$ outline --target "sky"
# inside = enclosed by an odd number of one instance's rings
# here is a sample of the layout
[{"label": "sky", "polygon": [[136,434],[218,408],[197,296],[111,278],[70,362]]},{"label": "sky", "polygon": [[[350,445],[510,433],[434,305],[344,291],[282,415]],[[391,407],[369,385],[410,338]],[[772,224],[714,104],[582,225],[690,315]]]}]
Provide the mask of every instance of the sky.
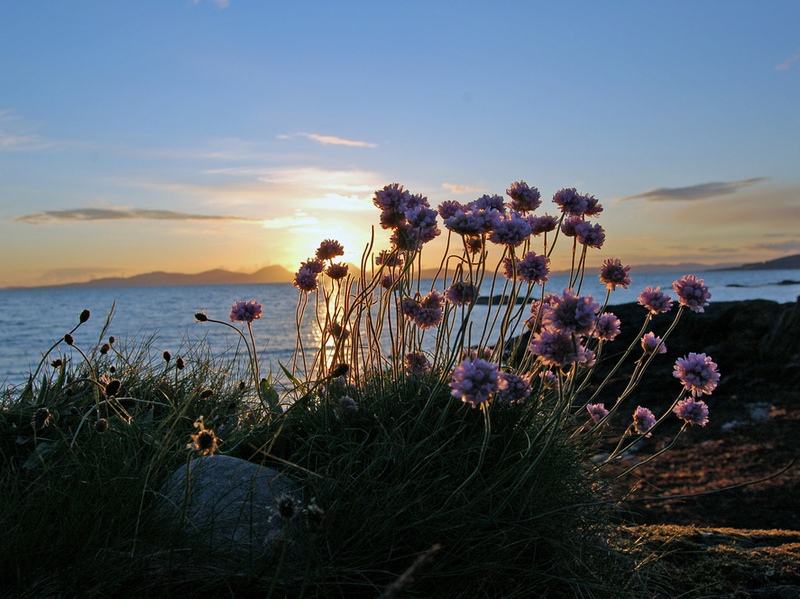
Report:
[{"label": "sky", "polygon": [[[549,199],[562,187],[597,196],[605,209],[598,220],[608,234],[604,247],[591,253],[593,262],[616,256],[627,264],[698,262],[706,264],[757,262],[800,252],[800,4],[796,0],[612,1],[406,1],[140,0],[61,2],[0,0],[0,287],[53,284],[158,271],[193,273],[219,268],[248,273],[275,263],[294,271],[325,238],[336,238],[347,248],[345,258],[356,263],[375,226],[375,247],[389,247],[371,200],[375,191],[394,181],[436,205],[449,198],[468,203],[484,194],[501,194],[519,179],[539,188],[546,201],[540,212],[556,212]],[[439,263],[442,235],[424,254],[426,260]]]}]

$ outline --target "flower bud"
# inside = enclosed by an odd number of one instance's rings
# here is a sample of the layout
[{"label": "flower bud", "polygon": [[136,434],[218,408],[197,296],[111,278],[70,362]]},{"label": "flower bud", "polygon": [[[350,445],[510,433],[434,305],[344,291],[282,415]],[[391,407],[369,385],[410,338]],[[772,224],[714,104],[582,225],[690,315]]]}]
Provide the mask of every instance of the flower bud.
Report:
[{"label": "flower bud", "polygon": [[175,365],[178,370],[182,370],[185,366],[185,362],[183,358],[179,356],[176,359]]},{"label": "flower bud", "polygon": [[79,318],[80,323],[84,323],[89,320],[90,316],[90,311],[87,309],[85,309],[80,313]]},{"label": "flower bud", "polygon": [[169,362],[171,359],[171,355],[169,351],[164,351],[162,355],[163,358],[165,362],[169,363]]},{"label": "flower bud", "polygon": [[195,319],[199,322],[204,322],[208,321],[208,318],[206,314],[202,312],[199,312],[194,315]]},{"label": "flower bud", "polygon": [[95,431],[99,433],[104,433],[109,428],[109,424],[108,420],[104,418],[100,418],[95,425]]},{"label": "flower bud", "polygon": [[54,368],[59,368],[63,365],[63,361],[59,358],[58,359],[54,359],[51,363],[51,366]]},{"label": "flower bud", "polygon": [[202,399],[206,399],[214,395],[214,391],[210,389],[204,389],[200,394],[200,398]]},{"label": "flower bud", "polygon": [[339,363],[336,367],[330,374],[330,378],[336,378],[344,376],[348,373],[350,368],[348,364],[344,363]]},{"label": "flower bud", "polygon": [[74,343],[74,339],[72,335],[68,333],[64,336],[64,340],[66,344],[72,346]]},{"label": "flower bud", "polygon": [[112,345],[115,343],[116,339],[113,335],[111,336],[109,336],[108,341],[109,344]]}]

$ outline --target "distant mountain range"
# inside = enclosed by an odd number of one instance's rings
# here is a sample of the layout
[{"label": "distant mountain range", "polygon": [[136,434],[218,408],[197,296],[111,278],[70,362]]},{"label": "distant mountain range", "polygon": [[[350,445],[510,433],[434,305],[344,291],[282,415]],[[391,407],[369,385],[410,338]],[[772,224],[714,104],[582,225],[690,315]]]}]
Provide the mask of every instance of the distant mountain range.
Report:
[{"label": "distant mountain range", "polygon": [[[155,272],[127,277],[98,278],[90,281],[48,286],[46,287],[73,288],[135,287],[246,284],[291,283],[295,274],[278,265],[271,265],[252,273],[242,273],[216,269],[194,274]],[[737,266],[723,265],[706,265],[694,263],[636,265],[635,270],[640,273],[652,273],[686,271],[715,271],[783,270],[800,269],[800,253],[765,262],[750,263]],[[422,276],[434,277],[436,269],[425,269]]]}]

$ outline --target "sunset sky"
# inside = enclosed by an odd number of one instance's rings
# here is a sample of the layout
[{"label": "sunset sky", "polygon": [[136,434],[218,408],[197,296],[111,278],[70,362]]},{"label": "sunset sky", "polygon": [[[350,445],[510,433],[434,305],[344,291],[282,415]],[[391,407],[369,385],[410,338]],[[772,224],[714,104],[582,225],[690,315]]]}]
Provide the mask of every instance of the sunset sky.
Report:
[{"label": "sunset sky", "polygon": [[[446,1],[280,2],[269,0],[83,0],[79,2],[0,2],[0,286],[52,284],[159,270],[190,273],[217,268],[248,272],[276,263],[294,271],[325,237],[340,240],[355,263],[379,214],[370,201],[374,191],[393,181],[428,197],[433,206],[448,198],[468,202],[485,193],[501,193],[519,178],[539,188],[547,201],[563,186],[596,196],[603,204],[607,244],[593,258],[619,257],[627,264],[683,262],[736,263],[771,260],[800,250],[800,1],[780,0],[493,2]],[[377,246],[387,247],[388,234],[378,229]]]}]

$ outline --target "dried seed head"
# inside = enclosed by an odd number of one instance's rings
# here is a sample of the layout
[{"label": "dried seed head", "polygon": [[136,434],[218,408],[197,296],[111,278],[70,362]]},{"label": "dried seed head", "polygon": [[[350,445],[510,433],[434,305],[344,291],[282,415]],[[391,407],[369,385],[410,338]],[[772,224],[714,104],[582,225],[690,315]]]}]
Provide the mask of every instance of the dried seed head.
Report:
[{"label": "dried seed head", "polygon": [[74,339],[72,335],[68,333],[64,336],[64,340],[66,344],[72,346],[74,343]]},{"label": "dried seed head", "polygon": [[294,516],[296,509],[295,503],[292,497],[287,495],[283,495],[277,498],[277,502],[278,512],[280,516],[286,519],[290,519]]},{"label": "dried seed head", "polygon": [[342,363],[337,365],[335,369],[329,374],[330,378],[336,378],[344,376],[348,373],[350,368],[348,364]]},{"label": "dried seed head", "polygon": [[110,350],[110,345],[107,343],[103,343],[105,344],[102,344],[99,350],[100,354],[103,355],[107,355]]},{"label": "dried seed head", "polygon": [[115,373],[117,369],[115,365],[114,367],[113,365],[109,367],[109,371],[112,375],[113,374]]},{"label": "dried seed head", "polygon": [[206,314],[202,312],[199,312],[194,315],[195,319],[199,322],[204,322],[208,321],[208,318]]},{"label": "dried seed head", "polygon": [[51,363],[51,366],[54,368],[59,368],[63,365],[63,361],[59,358],[58,359],[54,359]]},{"label": "dried seed head", "polygon": [[113,335],[111,336],[109,336],[108,341],[109,344],[112,345],[115,343],[116,339]]},{"label": "dried seed head", "polygon": [[103,433],[108,430],[109,426],[108,420],[104,418],[100,418],[95,425],[95,431],[98,433]]},{"label": "dried seed head", "polygon": [[206,399],[214,395],[214,391],[210,389],[204,389],[200,394],[200,398],[202,399]]},{"label": "dried seed head", "polygon": [[213,455],[216,450],[218,445],[216,436],[213,430],[204,429],[201,422],[200,429],[195,435],[191,435],[191,441],[187,446],[188,449],[201,453],[201,455],[208,456]]},{"label": "dried seed head", "polygon": [[162,355],[163,358],[165,362],[169,363],[169,362],[171,359],[171,355],[169,351],[164,351]]},{"label": "dried seed head", "polygon": [[114,396],[118,394],[121,388],[121,382],[117,379],[113,379],[106,385],[105,390],[105,395],[109,397]]},{"label": "dried seed head", "polygon": [[176,359],[175,365],[178,370],[182,370],[185,366],[185,362],[183,358],[179,356]]},{"label": "dried seed head", "polygon": [[80,323],[84,323],[89,320],[90,316],[90,311],[87,309],[85,309],[80,313],[79,318]]}]

